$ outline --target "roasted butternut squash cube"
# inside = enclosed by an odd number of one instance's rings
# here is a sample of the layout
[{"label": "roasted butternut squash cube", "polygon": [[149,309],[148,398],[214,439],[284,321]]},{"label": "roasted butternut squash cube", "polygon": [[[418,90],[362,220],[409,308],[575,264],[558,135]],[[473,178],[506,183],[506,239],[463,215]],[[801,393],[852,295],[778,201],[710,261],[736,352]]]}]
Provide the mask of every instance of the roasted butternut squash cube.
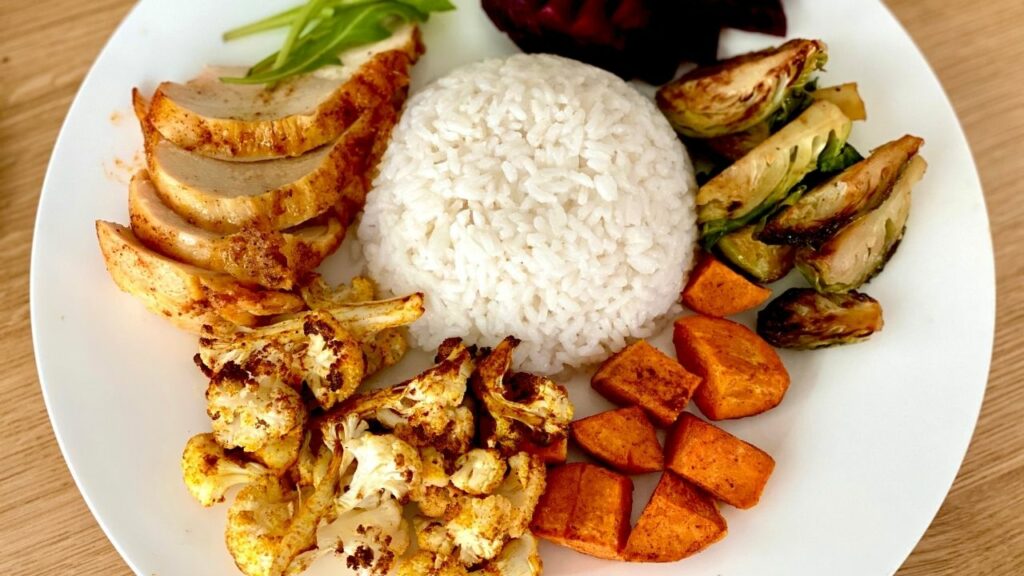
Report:
[{"label": "roasted butternut squash cube", "polygon": [[752,330],[726,319],[695,315],[677,319],[674,329],[674,343],[679,361],[685,368],[701,377],[703,382],[694,395],[694,401],[705,416],[712,420],[739,418],[758,414],[777,406],[782,400],[790,382],[789,376],[776,351]]},{"label": "roasted butternut squash cube", "polygon": [[710,255],[704,255],[691,273],[681,296],[683,304],[693,311],[710,316],[721,317],[733,315],[759,306],[769,299],[773,291],[754,283]]},{"label": "roasted butternut squash cube", "polygon": [[685,413],[678,420],[667,437],[665,459],[667,468],[708,492],[716,498],[738,508],[750,508],[757,504],[775,465],[773,458],[762,450],[691,414]]},{"label": "roasted butternut squash cube", "polygon": [[604,412],[570,423],[570,431],[574,439],[585,452],[624,474],[638,474],[663,470],[664,456],[657,438],[655,428],[641,408],[633,406]]},{"label": "roasted butternut squash cube", "polygon": [[727,526],[713,499],[699,488],[670,472],[664,472],[651,498],[629,536],[623,555],[628,562],[674,562],[696,553],[723,538],[727,533]]},{"label": "roasted butternut squash cube", "polygon": [[669,427],[684,409],[701,382],[700,378],[684,369],[680,364],[645,341],[641,340],[628,346],[606,360],[592,378],[592,387],[611,401],[621,405],[637,405],[646,411],[656,425],[663,427]]},{"label": "roasted butternut squash cube", "polygon": [[621,559],[630,528],[629,519],[632,506],[633,483],[629,478],[595,465],[584,463],[572,463],[549,470],[547,480],[547,487],[535,510],[531,528],[535,535],[586,554],[605,559]]}]

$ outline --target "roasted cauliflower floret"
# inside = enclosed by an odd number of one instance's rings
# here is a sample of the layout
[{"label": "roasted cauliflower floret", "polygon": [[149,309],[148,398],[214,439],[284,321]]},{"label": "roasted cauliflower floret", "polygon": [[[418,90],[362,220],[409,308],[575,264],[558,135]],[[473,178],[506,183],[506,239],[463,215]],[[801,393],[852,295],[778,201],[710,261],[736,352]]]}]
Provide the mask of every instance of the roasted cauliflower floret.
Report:
[{"label": "roasted cauliflower floret", "polygon": [[471,567],[497,557],[507,542],[527,534],[534,510],[545,488],[546,470],[541,458],[519,453],[508,460],[509,472],[491,494],[483,497],[471,495],[456,489],[449,493],[453,499],[443,519],[417,518],[415,524],[419,548],[441,556],[455,555],[465,567]]},{"label": "roasted cauliflower floret", "polygon": [[507,454],[517,451],[521,442],[526,439],[532,439],[545,445],[551,441],[565,436],[573,414],[573,407],[564,387],[546,378],[530,374],[520,373],[509,374],[514,349],[520,342],[513,337],[507,337],[486,357],[479,362],[478,369],[471,380],[474,392],[482,401],[493,422],[493,429],[484,436],[487,447],[500,449]]},{"label": "roasted cauliflower floret", "polygon": [[297,460],[305,432],[302,426],[298,426],[283,437],[268,442],[261,448],[251,453],[253,458],[276,473],[281,474],[289,470]]},{"label": "roasted cauliflower floret", "polygon": [[232,334],[215,336],[211,331],[204,331],[196,361],[205,372],[215,377],[225,371],[243,372],[253,376],[276,376],[297,390],[305,383],[321,405],[327,408],[352,394],[363,380],[365,367],[363,353],[359,344],[338,320],[327,311],[311,311],[262,328],[240,328]]},{"label": "roasted cauliflower floret", "polygon": [[191,494],[204,506],[208,507],[223,501],[226,491],[234,486],[252,482],[269,473],[265,467],[255,462],[248,462],[236,454],[228,454],[211,433],[194,435],[187,443],[182,456],[181,464],[185,484]]},{"label": "roasted cauliflower floret", "polygon": [[392,430],[396,436],[417,447],[432,446],[447,454],[462,454],[468,450],[474,433],[474,422],[472,410],[464,404],[466,385],[474,368],[474,360],[469,350],[458,339],[443,343],[438,356],[438,365],[410,380],[396,386],[353,397],[331,411],[326,417],[327,421],[338,420],[352,413],[364,419],[373,419]]},{"label": "roasted cauliflower floret", "polygon": [[456,469],[450,479],[452,485],[468,494],[477,495],[491,494],[503,481],[507,467],[505,461],[496,449],[472,449],[456,461]]},{"label": "roasted cauliflower floret", "polygon": [[537,540],[530,532],[526,532],[521,537],[507,543],[498,556],[479,570],[475,570],[469,574],[472,576],[540,576],[542,572],[542,564]]},{"label": "roasted cauliflower floret", "polygon": [[270,442],[282,438],[306,421],[306,408],[298,392],[277,378],[270,376],[251,377],[247,375],[223,374],[213,377],[206,390],[207,412],[212,421],[212,428],[218,442],[226,448],[238,447],[250,452],[262,449]]},{"label": "roasted cauliflower floret", "polygon": [[457,513],[447,524],[446,528],[451,541],[459,550],[459,557],[464,565],[471,566],[496,557],[510,536],[508,529],[513,520],[515,513],[512,508],[512,503],[505,497],[494,495],[480,498],[474,497],[467,497],[459,500]]},{"label": "roasted cauliflower floret", "polygon": [[346,478],[347,489],[338,497],[337,504],[341,509],[362,508],[377,508],[383,500],[390,498],[405,502],[409,493],[415,489],[420,480],[419,474],[420,462],[419,455],[415,448],[391,434],[385,435],[364,434],[356,438],[346,440],[342,444],[346,456],[355,459],[355,469],[350,479]]},{"label": "roasted cauliflower floret", "polygon": [[353,509],[341,513],[332,521],[322,526],[317,533],[317,551],[325,556],[331,552],[343,559],[345,565],[351,572],[360,576],[383,576],[389,574],[397,559],[407,550],[410,543],[408,523],[403,517],[402,505],[396,500],[388,498],[372,509]]},{"label": "roasted cauliflower floret", "polygon": [[288,532],[292,518],[299,504],[299,495],[282,480],[273,476],[265,476],[258,482],[248,484],[239,492],[229,510],[225,538],[227,547],[239,569],[248,576],[265,576],[281,574],[275,571],[280,544]]},{"label": "roasted cauliflower floret", "polygon": [[494,494],[502,496],[511,502],[514,512],[512,521],[508,528],[511,538],[518,538],[527,532],[535,509],[546,487],[546,469],[542,458],[521,452],[512,456],[508,461],[509,473]]}]

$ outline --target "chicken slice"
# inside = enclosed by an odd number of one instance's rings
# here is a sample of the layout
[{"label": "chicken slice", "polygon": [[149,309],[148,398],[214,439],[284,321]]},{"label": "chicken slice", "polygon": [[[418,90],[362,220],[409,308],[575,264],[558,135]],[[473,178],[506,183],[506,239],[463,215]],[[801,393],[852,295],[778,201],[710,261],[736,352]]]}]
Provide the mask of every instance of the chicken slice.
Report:
[{"label": "chicken slice", "polygon": [[340,54],[341,65],[324,67],[269,88],[259,85],[224,84],[219,77],[244,75],[245,69],[217,69],[185,84],[166,82],[159,85],[153,97],[148,119],[163,136],[179,147],[213,157],[238,160],[276,158],[297,156],[333,141],[366,110],[383,105],[397,106],[404,100],[409,82],[409,70],[423,50],[418,27],[407,25],[396,30],[387,40],[351,49]]},{"label": "chicken slice", "polygon": [[237,325],[252,326],[259,324],[261,317],[297,312],[306,306],[301,298],[294,294],[278,291],[249,288],[227,274],[211,271],[175,261],[161,255],[144,246],[128,228],[111,222],[96,221],[97,236],[108,270],[117,286],[140,299],[148,309],[167,318],[180,328],[198,333],[205,326],[230,329]]},{"label": "chicken slice", "polygon": [[133,92],[133,104],[145,138],[147,166],[157,192],[165,204],[190,221],[207,230],[226,233],[254,225],[270,229],[280,230],[295,226],[335,208],[342,217],[343,226],[361,209],[380,154],[389,137],[397,115],[394,107],[384,105],[365,110],[333,141],[301,156],[250,162],[224,161],[180,148],[162,136],[149,120],[149,105],[136,88]]},{"label": "chicken slice", "polygon": [[147,172],[143,169],[133,177],[129,190],[129,212],[133,233],[147,245],[159,252],[186,263],[208,269],[227,273],[241,281],[276,289],[291,290],[302,275],[316,267],[340,245],[345,233],[345,228],[335,214],[326,215],[323,223],[309,224],[284,232],[251,226],[234,233],[223,234],[206,230],[187,221],[162,202]]}]

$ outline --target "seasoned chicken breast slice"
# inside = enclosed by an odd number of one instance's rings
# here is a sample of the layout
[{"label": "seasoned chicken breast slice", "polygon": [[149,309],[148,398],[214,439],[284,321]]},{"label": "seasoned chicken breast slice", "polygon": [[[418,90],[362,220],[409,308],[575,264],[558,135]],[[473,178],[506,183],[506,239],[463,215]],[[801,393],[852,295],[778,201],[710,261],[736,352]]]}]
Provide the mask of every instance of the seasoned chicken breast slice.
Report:
[{"label": "seasoned chicken breast slice", "polygon": [[197,333],[206,325],[219,329],[228,329],[237,325],[250,326],[259,325],[263,317],[296,312],[304,308],[304,303],[299,296],[286,292],[250,288],[228,275],[196,267],[167,258],[148,248],[126,227],[106,221],[96,221],[96,232],[108,271],[119,288],[140,299],[148,309],[167,318],[180,328]]},{"label": "seasoned chicken breast slice", "polygon": [[163,136],[179,147],[208,156],[224,159],[247,160],[298,156],[333,141],[367,110],[384,105],[401,105],[407,93],[410,67],[423,51],[418,28],[407,24],[386,39],[376,43],[354,48],[340,54],[341,65],[324,67],[280,83],[275,86],[230,84],[219,81],[221,77],[244,75],[245,69],[218,68],[210,70],[188,83],[163,82],[159,85],[152,98],[148,119]]},{"label": "seasoned chicken breast slice", "polygon": [[339,246],[344,237],[345,228],[333,211],[321,218],[322,222],[308,223],[296,228],[280,231],[253,225],[232,233],[213,232],[192,224],[163,203],[146,171],[142,170],[133,177],[129,190],[129,213],[133,233],[146,245],[163,254],[189,264],[215,271],[224,272],[244,282],[269,288],[291,290],[303,274],[314,269]]}]

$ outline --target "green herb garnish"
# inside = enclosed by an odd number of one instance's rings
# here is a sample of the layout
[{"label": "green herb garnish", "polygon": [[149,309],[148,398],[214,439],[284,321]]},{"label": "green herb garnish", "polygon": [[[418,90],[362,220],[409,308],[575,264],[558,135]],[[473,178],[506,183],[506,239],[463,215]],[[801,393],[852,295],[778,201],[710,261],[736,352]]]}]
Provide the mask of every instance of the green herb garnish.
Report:
[{"label": "green herb garnish", "polygon": [[338,54],[347,49],[383,40],[389,37],[398,25],[409,22],[425,22],[431,12],[447,11],[455,8],[449,0],[309,0],[306,4],[228,31],[222,36],[228,41],[271,30],[287,28],[288,32],[282,47],[253,66],[244,77],[228,77],[220,79],[226,83],[248,84],[276,83],[289,77],[311,71],[323,66],[339,64]]}]

